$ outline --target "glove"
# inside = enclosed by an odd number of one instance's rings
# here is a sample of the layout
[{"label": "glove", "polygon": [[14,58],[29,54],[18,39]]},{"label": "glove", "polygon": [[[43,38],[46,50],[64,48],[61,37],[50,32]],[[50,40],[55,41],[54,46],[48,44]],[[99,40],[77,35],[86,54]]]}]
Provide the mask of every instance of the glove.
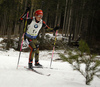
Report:
[{"label": "glove", "polygon": [[29,10],[30,12],[30,7],[27,7],[25,12],[26,14]]},{"label": "glove", "polygon": [[23,20],[23,18],[20,18],[18,21],[18,23],[22,22]]},{"label": "glove", "polygon": [[54,31],[59,30],[59,26],[57,26],[53,29]]},{"label": "glove", "polygon": [[25,17],[26,17],[27,13],[30,9],[30,7],[27,7],[25,12],[18,21],[18,23],[22,22]]}]

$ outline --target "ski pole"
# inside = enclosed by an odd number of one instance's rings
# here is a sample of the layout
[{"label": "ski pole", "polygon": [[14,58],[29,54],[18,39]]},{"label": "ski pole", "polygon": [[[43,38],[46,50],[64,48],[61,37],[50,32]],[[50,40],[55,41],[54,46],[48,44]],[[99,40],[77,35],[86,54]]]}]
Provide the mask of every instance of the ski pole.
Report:
[{"label": "ski pole", "polygon": [[51,67],[53,58],[55,47],[57,34],[58,32],[58,30],[56,30],[56,32],[54,44],[52,54],[50,65],[50,69]]},{"label": "ski pole", "polygon": [[20,46],[20,51],[17,64],[17,70],[18,68],[20,57],[23,44],[25,32],[27,25],[27,21],[29,13],[30,12],[27,12],[26,21],[25,22],[24,33],[22,37],[21,48]]}]

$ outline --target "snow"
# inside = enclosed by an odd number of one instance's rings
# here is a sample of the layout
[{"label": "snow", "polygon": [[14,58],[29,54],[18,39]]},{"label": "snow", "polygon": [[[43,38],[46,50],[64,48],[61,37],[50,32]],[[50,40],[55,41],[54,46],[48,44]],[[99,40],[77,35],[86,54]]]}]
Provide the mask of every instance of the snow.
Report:
[{"label": "snow", "polygon": [[[85,82],[85,78],[77,71],[73,70],[71,66],[68,62],[62,62],[64,61],[60,60],[59,53],[64,53],[64,50],[55,50],[54,52],[52,65],[51,68],[53,69],[50,69],[50,63],[52,55],[52,50],[46,50],[40,51],[39,57],[40,59],[40,65],[41,63],[44,67],[48,67],[43,69],[39,68],[34,68],[39,72],[41,72],[45,74],[50,74],[50,76],[42,75],[40,75],[34,72],[30,71],[29,71],[23,66],[28,66],[28,62],[29,52],[21,52],[20,60],[18,69],[16,69],[19,55],[19,52],[14,50],[15,49],[6,50],[2,50],[4,49],[0,48],[1,52],[0,50],[0,87],[99,87],[100,83],[100,79],[96,77],[94,77],[94,79],[91,83],[91,85],[86,85]],[[57,40],[61,40],[62,38],[63,37],[59,34],[58,33]],[[49,33],[45,34],[48,35],[53,38],[52,34],[47,34]],[[3,39],[4,38],[0,38],[0,43]],[[0,44],[1,47],[3,45],[1,44]],[[84,65],[81,67],[84,68]]]},{"label": "snow", "polygon": [[[49,39],[52,39],[50,38],[55,39],[55,36],[52,35],[54,34],[46,33],[45,36],[49,36]],[[61,34],[58,33],[56,38],[58,39],[56,40],[62,40],[62,38],[63,38]]]},{"label": "snow", "polygon": [[62,60],[55,60],[60,58],[59,57],[58,53],[63,53],[63,50],[56,50],[54,56],[52,64],[51,68],[52,67],[54,69],[50,69],[50,62],[52,53],[52,50],[47,51],[49,50],[40,51],[40,63],[45,67],[49,67],[43,69],[35,68],[36,70],[45,74],[51,74],[50,76],[40,75],[34,72],[28,70],[23,67],[28,65],[28,60],[29,52],[22,52],[21,55],[18,69],[16,69],[17,65],[18,58],[19,54],[19,52],[12,49],[8,50],[10,51],[0,51],[0,87],[99,87],[100,83],[100,78],[99,80],[96,76],[94,79],[91,83],[91,85],[85,85],[85,78],[78,72],[73,70],[70,64],[66,62],[60,61]]}]

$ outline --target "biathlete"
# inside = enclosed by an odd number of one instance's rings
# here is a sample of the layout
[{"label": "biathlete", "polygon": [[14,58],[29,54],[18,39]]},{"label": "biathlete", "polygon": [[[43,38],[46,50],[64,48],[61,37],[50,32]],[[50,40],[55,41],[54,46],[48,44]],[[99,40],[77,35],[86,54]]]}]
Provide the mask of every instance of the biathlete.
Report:
[{"label": "biathlete", "polygon": [[[25,32],[24,40],[26,41],[28,45],[31,50],[29,55],[28,68],[33,69],[33,58],[35,55],[35,66],[42,67],[42,66],[39,62],[39,45],[37,39],[38,34],[41,28],[44,29],[52,29],[50,28],[46,25],[46,24],[42,19],[43,15],[43,11],[41,9],[37,9],[39,10],[36,10],[34,16],[31,18],[27,18],[27,28]],[[24,16],[20,18],[21,21],[26,18],[24,17],[26,16]],[[54,28],[54,31],[58,30]],[[25,15],[28,13],[24,14]]]}]

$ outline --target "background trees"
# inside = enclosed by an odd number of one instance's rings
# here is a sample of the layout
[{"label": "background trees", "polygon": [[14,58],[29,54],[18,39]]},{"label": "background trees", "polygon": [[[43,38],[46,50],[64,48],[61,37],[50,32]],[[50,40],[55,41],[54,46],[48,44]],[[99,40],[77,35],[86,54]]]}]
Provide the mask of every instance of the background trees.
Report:
[{"label": "background trees", "polygon": [[[30,15],[31,16],[33,15],[33,11],[34,11],[37,9],[42,9],[44,13],[44,15],[43,19],[47,24],[47,25],[51,27],[55,27],[55,25],[59,23],[60,25],[61,31],[63,36],[69,37],[68,40],[69,45],[73,39],[75,41],[77,40],[79,36],[89,44],[90,48],[92,48],[94,52],[94,49],[100,52],[99,47],[100,49],[99,43],[100,45],[100,27],[99,23],[100,17],[99,18],[100,8],[100,1],[98,0],[14,0],[0,0],[0,20],[1,18],[0,25],[0,36],[8,35],[7,38],[8,38],[7,49],[9,49],[10,43],[10,41],[11,35],[18,36],[19,36],[19,44],[21,40],[21,36],[23,32],[23,23],[18,24],[18,20],[23,12],[24,12],[27,6],[29,5],[31,6]],[[45,32],[46,31],[42,31],[44,37]]]}]

